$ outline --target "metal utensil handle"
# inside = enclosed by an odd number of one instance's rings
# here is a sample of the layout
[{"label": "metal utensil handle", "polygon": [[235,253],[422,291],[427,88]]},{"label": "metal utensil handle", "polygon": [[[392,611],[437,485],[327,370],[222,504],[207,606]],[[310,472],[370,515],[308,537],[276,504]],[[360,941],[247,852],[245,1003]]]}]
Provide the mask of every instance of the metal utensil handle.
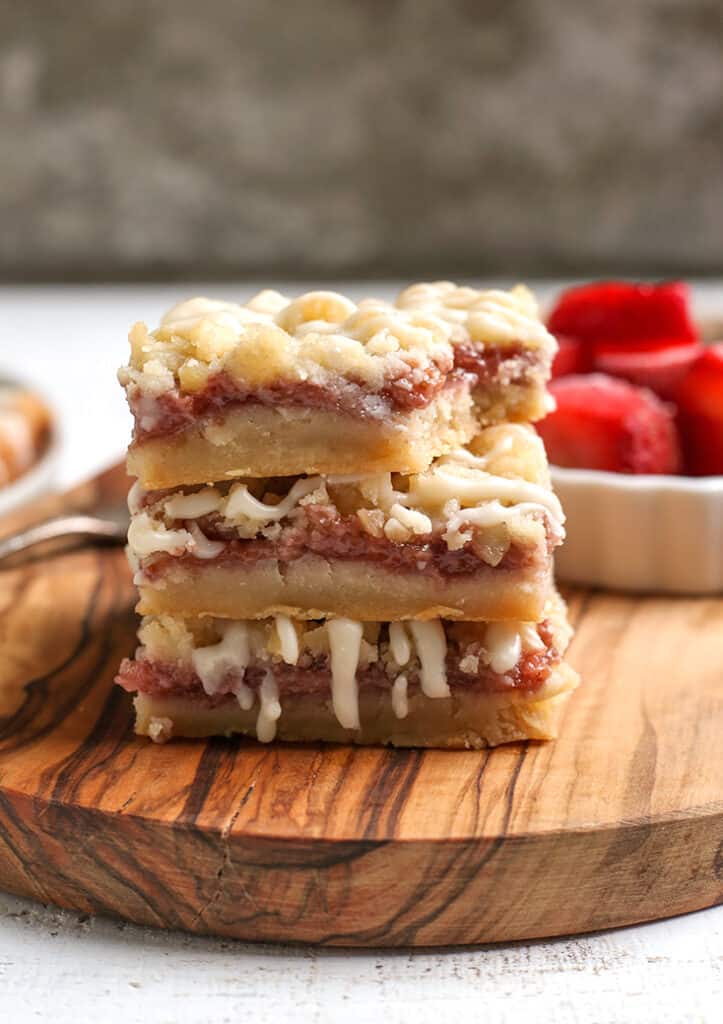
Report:
[{"label": "metal utensil handle", "polygon": [[102,543],[124,543],[126,539],[126,528],[112,521],[80,514],[56,517],[13,534],[0,540],[0,561],[47,541],[69,537],[84,537]]}]

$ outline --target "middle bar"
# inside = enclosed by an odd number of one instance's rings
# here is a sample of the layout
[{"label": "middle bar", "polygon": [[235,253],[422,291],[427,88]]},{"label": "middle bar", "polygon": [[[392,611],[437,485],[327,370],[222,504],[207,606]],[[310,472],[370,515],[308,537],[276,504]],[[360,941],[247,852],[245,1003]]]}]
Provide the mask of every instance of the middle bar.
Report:
[{"label": "middle bar", "polygon": [[423,473],[245,479],[209,486],[145,492],[136,484],[129,499],[132,515],[128,547],[141,597],[138,609],[142,614],[257,619],[279,614],[308,619],[339,616],[368,621],[410,619],[539,620],[552,589],[552,549],[563,540],[563,512],[551,489],[543,445],[532,428],[519,424],[503,424],[484,429],[469,445],[439,458]]}]

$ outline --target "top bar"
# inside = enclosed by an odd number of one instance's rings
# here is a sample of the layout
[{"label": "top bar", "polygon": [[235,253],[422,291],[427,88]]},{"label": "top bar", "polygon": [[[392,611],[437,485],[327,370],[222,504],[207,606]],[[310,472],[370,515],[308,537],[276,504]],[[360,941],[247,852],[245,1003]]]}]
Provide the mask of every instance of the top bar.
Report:
[{"label": "top bar", "polygon": [[545,411],[545,384],[555,344],[538,318],[534,300],[527,290],[481,292],[441,283],[415,286],[402,293],[396,305],[369,298],[357,304],[334,292],[309,292],[291,301],[276,292],[263,291],[243,305],[194,298],[173,308],[153,333],[140,323],[131,330],[131,362],[118,373],[136,420],[127,466],[148,490],[246,477],[387,472],[423,472],[433,459],[470,440],[481,422],[537,418]]}]

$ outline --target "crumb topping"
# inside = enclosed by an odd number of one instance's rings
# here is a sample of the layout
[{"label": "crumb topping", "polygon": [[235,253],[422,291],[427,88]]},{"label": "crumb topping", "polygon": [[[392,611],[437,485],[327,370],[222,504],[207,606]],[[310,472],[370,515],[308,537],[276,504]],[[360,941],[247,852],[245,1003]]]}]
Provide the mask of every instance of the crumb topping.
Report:
[{"label": "crumb topping", "polygon": [[556,343],[540,319],[537,303],[531,291],[523,285],[518,285],[508,291],[498,289],[480,290],[446,281],[440,282],[415,284],[402,291],[396,301],[397,307],[408,311],[418,310],[440,318],[450,325],[450,335],[453,343],[468,341],[502,347],[520,343],[527,349],[555,349]]},{"label": "crumb topping", "polygon": [[248,389],[268,387],[278,382],[326,385],[339,376],[377,393],[395,379],[423,385],[431,368],[448,372],[454,367],[448,322],[421,309],[403,310],[372,298],[356,304],[336,292],[312,291],[290,300],[273,291],[263,291],[243,305],[196,298],[183,302],[168,312],[154,332],[140,322],[130,330],[131,359],[118,373],[123,386],[136,386],[141,393],[155,398],[175,388],[187,394],[203,389],[211,377],[222,372]]},{"label": "crumb topping", "polygon": [[213,376],[223,373],[247,389],[264,389],[279,382],[327,385],[339,377],[377,393],[399,380],[408,388],[423,385],[432,368],[447,374],[454,366],[454,345],[464,343],[501,348],[519,344],[526,348],[554,350],[555,342],[540,320],[534,296],[521,285],[509,291],[476,289],[442,282],[413,285],[401,293],[395,304],[369,298],[357,303],[333,291],[312,291],[291,299],[271,290],[262,291],[243,304],[196,297],[178,304],[163,317],[158,328],[150,332],[144,323],[136,323],[130,331],[131,358],[118,374],[122,385],[152,399],[176,389],[187,395],[203,390]]}]

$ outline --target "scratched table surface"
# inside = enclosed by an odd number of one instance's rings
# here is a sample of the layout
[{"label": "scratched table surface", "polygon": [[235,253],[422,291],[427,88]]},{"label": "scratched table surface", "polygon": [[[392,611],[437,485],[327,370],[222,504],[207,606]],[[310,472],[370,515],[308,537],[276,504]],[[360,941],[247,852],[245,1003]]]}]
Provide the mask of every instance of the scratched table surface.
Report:
[{"label": "scratched table surface", "polygon": [[[15,1024],[52,1017],[54,1024],[76,1024],[96,1017],[106,1024],[144,1022],[222,1022],[253,1018],[254,1024],[292,1020],[361,1022],[383,1017],[385,1024],[439,1022],[464,1013],[504,1024],[524,1018],[560,1023],[630,1021],[662,1024],[719,1020],[723,998],[723,907],[638,927],[566,939],[452,950],[362,952],[256,945],[142,929],[120,922],[74,914],[0,893],[0,1017]],[[57,473],[57,486],[69,486],[118,459],[129,431],[128,415],[113,373],[126,353],[125,333],[136,318],[153,322],[166,307],[194,292],[226,297],[249,295],[254,285],[206,286],[198,283],[182,286],[54,287],[0,288],[3,329],[0,344],[0,371],[14,371],[41,387],[59,412],[65,440]],[[694,289],[699,312],[719,311],[723,303],[723,283],[708,283]],[[384,296],[397,290],[392,282],[366,288]],[[280,282],[275,286],[293,292],[296,285]],[[334,281],[302,286],[334,287]],[[537,289],[543,298],[555,285]]]}]

